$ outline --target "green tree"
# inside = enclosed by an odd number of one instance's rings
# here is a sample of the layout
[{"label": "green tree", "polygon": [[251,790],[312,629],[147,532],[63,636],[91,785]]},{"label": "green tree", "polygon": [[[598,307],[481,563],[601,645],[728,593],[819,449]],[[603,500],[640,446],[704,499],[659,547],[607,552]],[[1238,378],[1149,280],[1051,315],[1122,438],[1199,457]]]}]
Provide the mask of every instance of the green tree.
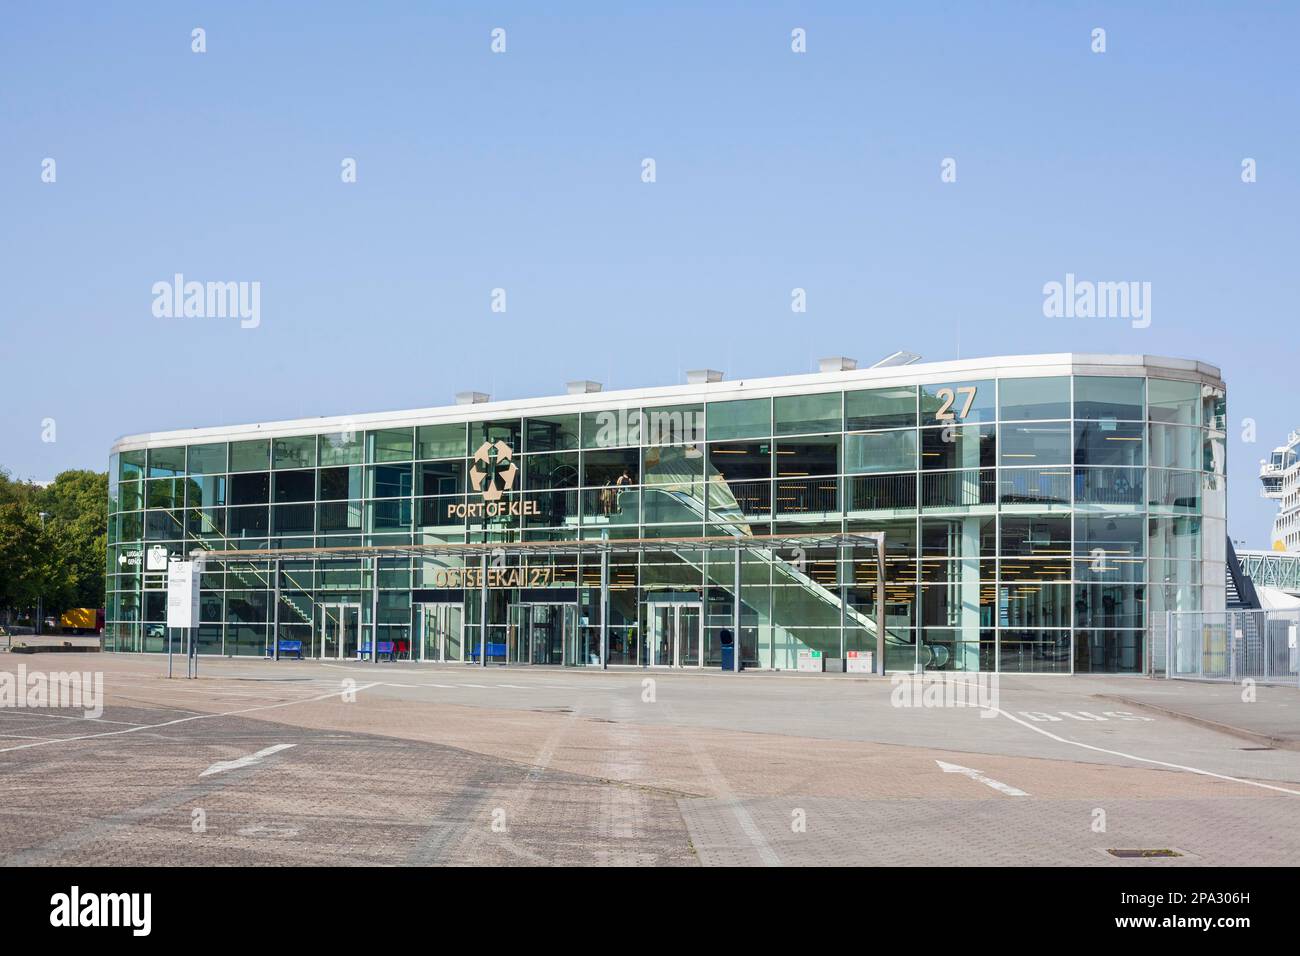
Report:
[{"label": "green tree", "polygon": [[60,474],[47,486],[13,481],[8,474],[0,470],[0,607],[33,612],[40,596],[48,615],[73,607],[104,607],[108,475],[84,470],[70,470]]},{"label": "green tree", "polygon": [[48,583],[51,591],[44,597],[47,604],[60,610],[70,607],[104,608],[108,480],[107,474],[84,470],[71,470],[60,473],[50,485],[42,489],[39,497],[42,507],[48,514],[45,527],[49,552]]},{"label": "green tree", "polygon": [[44,582],[41,555],[40,521],[35,509],[16,501],[11,500],[0,505],[0,606],[20,610],[34,608]]}]

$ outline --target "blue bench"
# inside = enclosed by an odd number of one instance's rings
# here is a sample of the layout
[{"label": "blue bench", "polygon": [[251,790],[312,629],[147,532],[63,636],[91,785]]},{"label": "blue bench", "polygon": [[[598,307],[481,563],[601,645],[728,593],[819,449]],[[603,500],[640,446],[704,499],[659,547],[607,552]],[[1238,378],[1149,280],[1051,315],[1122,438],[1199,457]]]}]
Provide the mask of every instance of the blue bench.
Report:
[{"label": "blue bench", "polygon": [[297,659],[302,660],[302,640],[293,640],[281,639],[278,643],[278,653],[281,655],[288,653],[296,653]]},{"label": "blue bench", "polygon": [[[378,644],[378,652],[381,656],[386,655],[391,661],[394,650],[394,642],[390,641],[380,641]],[[358,658],[364,658],[371,654],[371,643],[367,640],[360,648],[358,652]]]},{"label": "blue bench", "polygon": [[[507,646],[504,642],[500,643],[487,642],[485,646],[485,653],[488,658],[505,658],[507,654]],[[479,646],[476,642],[466,647],[469,660],[477,663],[479,659]]]}]

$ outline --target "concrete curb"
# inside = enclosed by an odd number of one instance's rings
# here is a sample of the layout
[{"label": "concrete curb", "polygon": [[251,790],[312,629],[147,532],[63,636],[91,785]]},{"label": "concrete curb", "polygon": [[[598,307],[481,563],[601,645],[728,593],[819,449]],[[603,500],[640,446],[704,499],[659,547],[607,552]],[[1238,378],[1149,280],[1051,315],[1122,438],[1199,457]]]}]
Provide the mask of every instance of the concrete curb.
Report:
[{"label": "concrete curb", "polygon": [[1118,702],[1157,713],[1253,742],[1265,744],[1276,749],[1300,751],[1300,740],[1278,737],[1237,727],[1226,723],[1188,714],[1162,706],[1117,695],[1100,694],[1095,696],[1100,699]]}]

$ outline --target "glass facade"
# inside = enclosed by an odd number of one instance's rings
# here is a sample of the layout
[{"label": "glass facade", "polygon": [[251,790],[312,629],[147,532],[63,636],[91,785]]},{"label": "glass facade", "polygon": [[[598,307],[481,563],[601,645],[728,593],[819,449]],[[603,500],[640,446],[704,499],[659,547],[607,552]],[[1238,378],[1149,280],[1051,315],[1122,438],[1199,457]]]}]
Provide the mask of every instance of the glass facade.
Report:
[{"label": "glass facade", "polygon": [[[755,397],[728,392],[725,399],[595,406],[596,395],[531,416],[466,417],[369,431],[326,431],[265,439],[172,443],[124,443],[111,462],[106,649],[163,651],[166,577],[149,553],[360,546],[694,538],[885,531],[885,611],[889,670],[1142,673],[1148,636],[1169,610],[1221,609],[1225,534],[1224,390],[1217,379],[1178,380],[1146,373],[1021,377],[989,372],[963,380],[926,382],[917,365],[912,384],[871,387],[867,381]],[[587,664],[600,663],[601,556],[503,554],[488,561],[451,555],[381,559],[285,559],[277,608],[271,561],[210,561],[202,575],[200,647],[205,653],[268,655],[277,619],[280,641],[300,642],[303,656],[352,657],[377,636],[382,651],[404,659]],[[791,669],[806,648],[834,657],[875,649],[877,566],[872,547],[781,550],[759,546],[742,550],[739,648],[746,667]],[[735,619],[735,551],[696,548],[637,548],[609,554],[608,664],[717,666]]]}]

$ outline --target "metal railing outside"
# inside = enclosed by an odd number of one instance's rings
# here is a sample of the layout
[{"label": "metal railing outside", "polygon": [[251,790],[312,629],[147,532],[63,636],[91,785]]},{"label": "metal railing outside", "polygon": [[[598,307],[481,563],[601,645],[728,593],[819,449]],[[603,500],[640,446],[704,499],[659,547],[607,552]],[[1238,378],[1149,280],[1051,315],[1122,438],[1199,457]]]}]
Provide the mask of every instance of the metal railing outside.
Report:
[{"label": "metal railing outside", "polygon": [[1236,682],[1247,679],[1262,683],[1291,684],[1300,686],[1300,610],[1230,610],[1226,611],[1167,611],[1165,633],[1165,673],[1168,678],[1211,680]]}]

